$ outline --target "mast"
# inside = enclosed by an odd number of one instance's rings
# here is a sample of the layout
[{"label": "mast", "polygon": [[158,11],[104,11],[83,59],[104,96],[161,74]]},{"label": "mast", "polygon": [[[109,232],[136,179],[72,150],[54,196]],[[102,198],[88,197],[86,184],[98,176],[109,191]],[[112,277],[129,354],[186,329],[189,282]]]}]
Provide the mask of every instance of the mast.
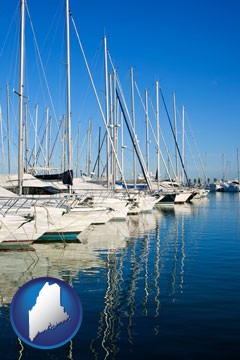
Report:
[{"label": "mast", "polygon": [[[116,85],[116,69],[114,69],[113,72],[113,147],[114,147],[116,152],[116,156],[118,156],[118,129],[117,110],[117,104]],[[115,158],[112,153],[113,161],[113,189],[115,189],[115,185],[117,176],[117,169],[116,158]]]},{"label": "mast", "polygon": [[27,173],[28,173],[28,130],[27,113],[27,104],[25,101],[24,106],[24,129],[25,149],[25,165],[24,172]]},{"label": "mast", "polygon": [[[69,21],[69,17],[70,13],[69,8],[69,0],[66,0],[66,58],[67,78],[67,152],[68,170],[70,171],[73,169],[72,164],[72,158],[71,127],[71,105],[70,98],[71,100],[70,85],[70,42]],[[70,186],[69,188],[69,192],[71,192]]]},{"label": "mast", "polygon": [[10,114],[9,97],[9,91],[8,84],[6,84],[6,91],[7,107],[7,124],[8,140],[8,174],[12,173],[11,172],[11,168],[10,151]]},{"label": "mast", "polygon": [[157,80],[156,82],[156,126],[157,144],[157,178],[158,188],[159,188],[161,176],[160,167],[160,133],[159,116],[159,84]]},{"label": "mast", "polygon": [[182,174],[182,183],[184,180],[184,166],[185,158],[184,149],[185,151],[184,146],[184,141],[185,131],[184,126],[185,110],[183,105],[182,107],[182,159],[183,163]]},{"label": "mast", "polygon": [[[180,151],[179,147],[177,143],[174,131],[171,121],[170,117],[166,104],[163,94],[162,90],[160,88],[160,91],[164,106],[167,116],[171,130],[172,133],[174,138],[175,144],[177,148],[178,153],[180,161],[181,161],[183,175],[185,175],[187,184],[189,184],[189,180],[185,169],[183,158]],[[174,175],[175,177],[175,174]]]},{"label": "mast", "polygon": [[225,167],[224,162],[224,153],[222,153],[222,180],[223,182],[225,178],[225,174],[224,165]]},{"label": "mast", "polygon": [[[99,98],[96,88],[88,63],[84,50],[81,43],[79,35],[77,30],[76,25],[73,19],[72,17],[72,19],[73,25],[76,32],[77,37],[79,44],[83,57],[84,61],[93,89],[97,102],[106,130],[106,136],[109,136],[109,140],[112,146],[112,141],[110,135],[109,129],[107,125],[106,118],[103,111]],[[121,168],[120,163],[117,157],[115,150],[113,146],[113,152],[116,159],[117,165],[121,174],[124,184],[126,185],[126,184],[124,177],[124,175]],[[127,185],[126,188],[126,192],[129,194],[127,187]],[[118,78],[117,81],[118,83]]]},{"label": "mast", "polygon": [[49,132],[48,134],[49,128],[49,124],[48,126],[49,118],[49,109],[47,106],[46,111],[46,122],[45,139],[45,150],[44,163],[45,173],[47,173],[48,154],[48,140]]},{"label": "mast", "polygon": [[176,141],[175,144],[175,169],[176,175],[178,178],[178,157],[177,144],[176,146],[177,142],[177,126],[176,109],[176,102],[175,93],[173,93],[173,107],[174,123],[174,132]]},{"label": "mast", "polygon": [[149,125],[148,106],[148,90],[145,90],[145,113],[146,131],[146,168],[149,173]]},{"label": "mast", "polygon": [[99,126],[98,142],[98,152],[97,167],[97,177],[99,180],[100,174],[100,160],[101,144],[101,126]]},{"label": "mast", "polygon": [[4,156],[4,149],[3,134],[3,123],[2,125],[3,121],[2,114],[1,105],[0,108],[0,131],[1,145],[1,149],[2,165],[2,173],[6,172],[5,171],[5,168],[4,163],[5,165]]},{"label": "mast", "polygon": [[[134,91],[134,82],[133,69],[131,66],[130,70],[131,86],[131,97],[132,115],[132,126],[134,133],[135,131],[135,108]],[[135,147],[133,143],[133,174],[134,188],[136,188],[137,179],[136,178],[136,156]]]},{"label": "mast", "polygon": [[78,125],[78,130],[77,145],[77,154],[76,169],[76,177],[80,176],[79,175],[79,165],[80,149],[80,122]]},{"label": "mast", "polygon": [[238,183],[240,179],[239,174],[239,156],[238,147],[237,150],[237,175]]},{"label": "mast", "polygon": [[121,167],[124,174],[124,149],[127,147],[125,146],[124,145],[124,131],[123,124],[124,126],[123,121],[123,114],[121,111],[120,116],[121,132]]},{"label": "mast", "polygon": [[25,32],[25,0],[20,0],[20,12],[21,16],[20,23],[20,61],[19,88],[19,92],[18,90],[19,98],[19,123],[18,125],[19,127],[18,132],[19,130],[18,141],[18,189],[19,195],[22,195],[23,179],[23,100],[24,78],[24,54]]},{"label": "mast", "polygon": [[205,183],[206,185],[207,183],[207,174],[206,176],[207,172],[207,152],[205,152],[205,158],[204,169]]},{"label": "mast", "polygon": [[137,140],[136,134],[131,127],[132,125],[132,123],[129,124],[130,117],[126,104],[124,97],[123,97],[125,109],[126,109],[127,116],[126,116],[123,105],[122,106],[121,100],[117,92],[117,97],[119,101],[120,109],[123,115],[124,120],[129,134],[133,145],[134,145],[134,149],[138,158],[141,169],[149,189],[150,190],[152,190],[152,186],[150,176],[149,178],[149,174],[146,168],[145,161],[144,161],[142,153]]},{"label": "mast", "polygon": [[[109,93],[108,74],[108,70],[107,51],[107,40],[105,35],[104,37],[104,63],[105,83],[105,110],[106,126],[109,127]],[[110,174],[109,167],[110,163],[109,158],[109,134],[108,132],[106,139],[106,165],[107,185],[108,189],[110,185],[109,172]]]},{"label": "mast", "polygon": [[35,171],[37,159],[37,136],[38,120],[38,104],[36,104],[35,107],[35,130],[34,147],[34,173]]},{"label": "mast", "polygon": [[66,169],[66,159],[65,144],[66,128],[66,117],[64,114],[62,124],[62,171],[63,173]]},{"label": "mast", "polygon": [[48,123],[48,146],[47,161],[48,173],[50,173],[50,154],[51,138],[52,122],[52,118],[50,115]]},{"label": "mast", "polygon": [[[114,159],[113,152],[112,148],[114,132],[113,127],[114,127],[113,124],[113,77],[111,72],[109,75],[109,124],[110,134],[112,142],[111,142],[112,144],[109,144],[109,172],[111,175],[111,179],[113,179],[113,170],[114,164],[113,166]],[[112,180],[112,184],[113,186],[113,182]]]},{"label": "mast", "polygon": [[87,135],[87,143],[86,160],[86,170],[87,176],[89,176],[90,178],[91,172],[91,148],[92,130],[92,119],[89,119]]}]

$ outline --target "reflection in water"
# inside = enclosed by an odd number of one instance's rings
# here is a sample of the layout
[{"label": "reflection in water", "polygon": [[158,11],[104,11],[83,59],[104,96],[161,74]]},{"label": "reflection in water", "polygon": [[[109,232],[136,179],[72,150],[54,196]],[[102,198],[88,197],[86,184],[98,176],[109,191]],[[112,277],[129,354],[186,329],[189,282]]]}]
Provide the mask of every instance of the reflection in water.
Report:
[{"label": "reflection in water", "polygon": [[[94,275],[98,269],[104,268],[105,263],[99,251],[105,251],[111,249],[124,249],[126,246],[126,239],[129,233],[127,229],[127,224],[123,225],[123,222],[115,223],[117,222],[93,227],[89,232],[88,242],[84,243],[64,244],[59,243],[39,244],[34,244],[31,248],[32,251],[19,252],[15,251],[4,252],[0,251],[1,272],[0,277],[0,305],[10,304],[12,298],[18,288],[28,281],[36,277],[49,276],[61,278],[66,280],[66,276],[70,278],[76,278],[81,270]],[[96,232],[93,231],[95,228]]]},{"label": "reflection in water", "polygon": [[97,337],[91,341],[90,349],[93,354],[95,359],[99,358],[98,350],[96,344],[100,342],[104,353],[104,360],[110,356],[115,356],[119,350],[117,346],[117,342],[120,337],[120,330],[123,325],[121,321],[121,318],[116,316],[118,312],[121,305],[121,301],[120,297],[121,291],[121,282],[123,281],[122,274],[122,269],[123,263],[124,253],[120,255],[119,259],[116,259],[116,255],[115,250],[113,252],[112,250],[107,254],[106,265],[106,292],[104,298],[104,306],[103,310],[100,315],[98,323]]},{"label": "reflection in water", "polygon": [[[107,284],[104,300],[104,307],[99,317],[97,335],[91,342],[90,349],[94,356],[94,359],[113,359],[117,358],[117,354],[120,350],[120,340],[127,339],[130,354],[133,350],[134,342],[138,332],[136,325],[136,321],[141,318],[148,323],[151,318],[156,319],[152,322],[152,331],[156,337],[159,333],[159,318],[161,310],[161,273],[163,273],[165,283],[170,263],[172,263],[171,278],[171,290],[165,295],[175,301],[176,297],[181,295],[174,292],[177,285],[183,293],[184,275],[184,221],[185,217],[179,210],[177,214],[173,212],[170,221],[168,216],[167,222],[161,211],[157,211],[152,214],[146,214],[138,216],[132,216],[129,220],[130,238],[128,242],[128,247],[127,251],[117,254],[113,252],[108,253],[107,258],[106,284]],[[168,236],[161,239],[161,228],[167,227]],[[181,269],[180,273],[177,268]],[[180,279],[176,276],[180,275]]]},{"label": "reflection in water", "polygon": [[[158,319],[160,307],[160,285],[159,287],[160,279],[160,273],[161,275],[160,268],[160,229],[159,224],[160,223],[156,222],[156,229],[155,233],[156,243],[156,259],[154,267],[155,272],[154,281],[154,285],[156,290],[156,294],[154,298],[155,302],[155,312],[154,316],[156,320],[157,317]],[[156,323],[154,330],[155,335],[158,335],[159,331],[159,325],[160,324]]]},{"label": "reflection in water", "polygon": [[[180,288],[181,293],[183,293],[184,279],[184,261],[185,257],[184,246],[184,231],[186,212],[184,208],[183,207],[183,212],[178,211],[177,214],[175,211],[175,238],[173,242],[174,244],[173,258],[172,281],[172,290],[171,294],[172,302],[175,302],[176,298],[175,297],[177,288]],[[178,273],[180,276],[179,285],[178,283],[178,279],[177,281]],[[179,262],[179,258],[180,260],[180,271],[178,268]],[[187,214],[189,214],[188,211]]]},{"label": "reflection in water", "polygon": [[[32,278],[43,276],[51,276],[64,279],[71,283],[75,279],[77,283],[82,284],[79,280],[84,278],[86,282],[97,281],[100,270],[104,270],[105,277],[101,283],[102,288],[106,288],[101,310],[98,315],[97,329],[90,343],[90,351],[94,359],[115,359],[121,350],[120,344],[124,341],[124,347],[128,347],[129,353],[133,351],[138,332],[139,320],[147,324],[146,330],[154,336],[158,336],[160,332],[160,316],[165,304],[169,301],[175,303],[184,292],[184,270],[186,257],[185,250],[185,222],[189,216],[193,215],[194,207],[190,205],[178,207],[166,207],[149,214],[141,214],[137,216],[130,216],[127,222],[112,222],[102,225],[90,227],[82,236],[83,243],[77,244],[37,244],[32,247],[34,251],[23,253],[0,253],[0,260],[2,267],[0,278],[0,296],[1,306],[9,306],[12,298],[19,287]],[[74,340],[68,343],[68,359],[74,358]],[[23,359],[24,346],[19,338],[18,359]]]},{"label": "reflection in water", "polygon": [[69,360],[73,360],[73,342],[71,339],[68,344],[69,346],[68,358]]},{"label": "reflection in water", "polygon": [[239,237],[239,198],[228,195],[212,196],[210,202],[205,200],[181,206],[164,207],[152,213],[129,217],[126,222],[108,224],[89,228],[83,237],[81,244],[47,244],[34,245],[31,252],[0,252],[1,273],[0,278],[0,328],[0,347],[9,349],[9,359],[34,360],[42,359],[42,351],[35,352],[17,338],[11,329],[9,314],[9,306],[12,296],[23,283],[35,277],[49,275],[64,279],[71,283],[81,297],[84,314],[81,328],[72,341],[61,348],[46,352],[46,359],[111,359],[177,358],[181,360],[222,358],[227,360],[230,355],[223,351],[225,346],[237,355],[239,351],[239,289],[239,258],[240,254]]},{"label": "reflection in water", "polygon": [[182,228],[181,245],[181,269],[180,274],[181,278],[180,283],[181,293],[183,293],[184,279],[184,268],[185,256],[185,252],[184,235],[184,219],[182,216]]},{"label": "reflection in water", "polygon": [[144,255],[145,261],[145,269],[144,280],[145,278],[144,285],[144,289],[145,295],[143,303],[144,305],[144,315],[147,316],[148,314],[147,306],[149,293],[148,290],[148,275],[149,277],[148,270],[148,266],[149,248],[149,234],[146,234],[145,239],[145,250],[144,248],[145,257]]},{"label": "reflection in water", "polygon": [[19,355],[18,360],[21,360],[23,355],[24,347],[22,342],[20,338],[18,338],[18,342],[20,346],[19,353]]},{"label": "reflection in water", "polygon": [[19,287],[32,278],[33,270],[39,260],[38,256],[35,252],[31,251],[21,252],[17,252],[7,252],[9,253],[1,252],[0,253],[1,272],[0,277],[0,305],[2,306],[10,304],[12,298],[15,293]]},{"label": "reflection in water", "polygon": [[175,232],[175,238],[173,244],[174,242],[174,248],[173,261],[172,278],[172,289],[171,296],[173,303],[175,300],[175,288],[176,284],[177,268],[178,250],[178,237],[179,231],[178,226],[179,228],[178,220],[178,216],[176,217]]}]

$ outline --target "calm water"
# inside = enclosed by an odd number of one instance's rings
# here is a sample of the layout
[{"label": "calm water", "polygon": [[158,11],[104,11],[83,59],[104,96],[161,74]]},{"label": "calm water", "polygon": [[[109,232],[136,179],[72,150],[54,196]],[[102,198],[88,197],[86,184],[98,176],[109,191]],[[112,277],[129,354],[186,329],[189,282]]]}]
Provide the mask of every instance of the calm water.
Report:
[{"label": "calm water", "polygon": [[[0,276],[0,359],[141,359],[239,359],[240,346],[240,194],[218,194],[210,194],[210,196],[193,204],[166,207],[151,214],[131,217],[128,222],[113,223],[95,228],[90,232],[87,244],[72,244],[65,248],[61,245],[35,245],[34,251],[24,252],[0,252],[1,271]],[[60,348],[49,351],[34,349],[20,341],[12,330],[9,318],[9,304],[18,287],[32,278],[47,275],[61,278],[71,283],[80,296],[84,310],[82,325],[78,333],[70,343]]]}]

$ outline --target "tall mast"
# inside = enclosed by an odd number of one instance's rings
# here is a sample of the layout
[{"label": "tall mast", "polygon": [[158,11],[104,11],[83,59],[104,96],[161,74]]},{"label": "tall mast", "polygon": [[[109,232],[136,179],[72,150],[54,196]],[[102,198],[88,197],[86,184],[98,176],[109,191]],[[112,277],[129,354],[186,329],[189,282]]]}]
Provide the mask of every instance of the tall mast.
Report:
[{"label": "tall mast", "polygon": [[101,128],[99,125],[99,129],[98,144],[98,153],[97,168],[97,177],[99,180],[100,174],[100,160],[101,144]]},{"label": "tall mast", "polygon": [[[131,66],[130,70],[131,88],[131,97],[132,115],[132,127],[135,133],[135,108],[134,91],[134,82],[133,69]],[[133,143],[133,172],[134,188],[136,188],[137,179],[136,178],[136,156],[135,147]]]},{"label": "tall mast", "polygon": [[28,130],[27,113],[27,104],[25,101],[24,106],[24,130],[25,148],[25,169],[24,167],[25,173],[28,173]]},{"label": "tall mast", "polygon": [[87,141],[86,158],[86,170],[87,176],[89,176],[90,178],[91,172],[91,147],[92,129],[92,119],[89,119],[88,126],[87,137]]},{"label": "tall mast", "polygon": [[48,146],[47,161],[48,173],[50,173],[50,154],[51,138],[52,122],[52,118],[50,115],[48,125]]},{"label": "tall mast", "polygon": [[[71,110],[70,95],[71,97],[70,90],[70,41],[69,22],[69,18],[70,14],[69,9],[69,0],[66,0],[66,57],[67,77],[67,152],[68,170],[72,170],[73,169],[72,162],[72,148],[71,143],[72,145],[71,138]],[[70,187],[69,190],[70,192]]]},{"label": "tall mast", "polygon": [[34,173],[35,171],[37,160],[37,137],[38,121],[38,104],[36,104],[35,107],[35,129],[34,146]]},{"label": "tall mast", "polygon": [[49,128],[49,109],[47,106],[46,111],[46,121],[45,138],[45,150],[44,163],[45,173],[47,173],[48,154],[48,144]]},{"label": "tall mast", "polygon": [[185,115],[185,110],[183,105],[182,107],[182,162],[183,160],[182,169],[182,183],[184,180],[184,165],[185,159],[184,146],[185,128],[184,130],[185,124],[184,125]]},{"label": "tall mast", "polygon": [[161,175],[160,162],[160,133],[159,116],[159,84],[157,80],[156,83],[156,125],[157,143],[157,178],[158,188],[160,184]]},{"label": "tall mast", "polygon": [[148,106],[148,91],[146,88],[145,93],[145,112],[146,130],[146,166],[148,173],[149,171],[149,123]]},{"label": "tall mast", "polygon": [[222,153],[222,181],[226,180],[225,179],[225,171],[224,166],[225,168],[224,159],[224,153]]},{"label": "tall mast", "polygon": [[[114,69],[113,72],[113,145],[115,149],[116,153],[117,157],[118,155],[118,129],[117,110],[117,103],[116,84],[116,69]],[[112,155],[113,159],[113,189],[115,189],[115,185],[117,176],[117,167],[116,160],[115,156]]]},{"label": "tall mast", "polygon": [[66,171],[66,157],[65,144],[66,128],[66,117],[64,114],[62,124],[62,172]]},{"label": "tall mast", "polygon": [[176,146],[177,142],[177,126],[176,109],[176,102],[175,93],[173,93],[173,107],[174,123],[174,132],[176,141],[175,144],[175,162],[176,160],[175,165],[176,166],[175,169],[176,175],[178,178],[178,157],[177,144]]},{"label": "tall mast", "polygon": [[22,195],[23,177],[23,100],[24,78],[24,56],[25,34],[25,0],[20,0],[21,5],[20,8],[21,19],[20,20],[20,64],[19,87],[19,123],[18,150],[18,189],[19,195]]},{"label": "tall mast", "polygon": [[9,91],[8,84],[6,84],[6,91],[7,107],[7,124],[8,140],[8,172],[10,175],[11,171],[11,167],[10,152],[10,114],[9,97]]},{"label": "tall mast", "polygon": [[238,147],[237,150],[237,178],[239,183],[240,178],[239,177],[239,156]]},{"label": "tall mast", "polygon": [[79,165],[80,149],[80,122],[78,125],[78,130],[77,145],[77,153],[76,168],[76,177],[80,176],[79,175]]},{"label": "tall mast", "polygon": [[[114,160],[112,145],[114,143],[113,140],[114,132],[113,127],[113,77],[111,72],[109,75],[109,126],[112,143],[112,144],[109,144],[109,162],[110,160],[109,166],[109,170],[111,175],[111,179],[113,179],[113,170],[114,164],[113,166]],[[113,186],[113,182],[112,180],[112,184]]]},{"label": "tall mast", "polygon": [[206,185],[207,183],[207,152],[205,152],[205,156],[204,169],[205,183]]},{"label": "tall mast", "polygon": [[121,166],[123,174],[124,172],[124,150],[126,147],[124,145],[124,131],[123,124],[124,126],[123,121],[123,115],[121,111],[120,116],[121,132]]},{"label": "tall mast", "polygon": [[0,131],[1,145],[1,149],[2,165],[2,173],[5,173],[5,168],[4,164],[5,164],[4,154],[4,150],[3,133],[3,126],[2,122],[3,122],[2,114],[1,105],[0,107]]},{"label": "tall mast", "polygon": [[[106,126],[109,127],[109,89],[108,74],[108,70],[107,51],[107,40],[105,35],[104,38],[104,62],[105,82],[105,112],[106,122]],[[109,151],[109,133],[107,133],[106,140],[106,166],[107,184],[108,189],[110,185],[110,183],[109,175],[110,171]]]}]

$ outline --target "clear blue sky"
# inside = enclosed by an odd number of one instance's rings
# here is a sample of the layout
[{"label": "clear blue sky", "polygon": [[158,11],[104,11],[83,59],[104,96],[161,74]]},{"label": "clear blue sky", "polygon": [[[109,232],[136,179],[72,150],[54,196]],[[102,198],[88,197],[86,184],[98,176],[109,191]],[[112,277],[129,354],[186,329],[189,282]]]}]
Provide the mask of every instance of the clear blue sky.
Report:
[{"label": "clear blue sky", "polygon": [[[240,26],[240,0],[151,0],[147,1],[125,0],[114,2],[108,0],[96,1],[70,0],[70,7],[75,21],[104,107],[103,47],[102,42],[103,34],[107,35],[108,47],[122,83],[129,104],[130,104],[129,91],[129,68],[133,66],[136,81],[143,97],[146,87],[154,104],[155,100],[154,85],[156,78],[160,83],[172,118],[172,92],[176,93],[177,106],[179,113],[183,104],[190,121],[203,163],[206,159],[207,173],[210,178],[222,176],[222,154],[224,154],[224,163],[227,177],[237,177],[236,149],[240,147],[239,135],[240,131]],[[64,10],[64,0],[28,0],[27,2],[52,96],[58,121],[66,111],[64,72],[65,51],[64,34],[65,29]],[[12,93],[13,88],[18,88],[18,23],[19,7],[18,0],[1,1],[0,8],[1,25],[0,42],[0,102],[2,107],[4,126],[6,130],[6,111],[5,86],[8,81],[11,92],[12,118],[12,153],[16,153],[17,103],[16,95]],[[93,163],[95,159],[96,140],[98,127],[101,123],[100,114],[94,99],[73,28],[71,23],[71,49],[73,142],[76,142],[77,127],[79,122],[81,127],[81,142],[83,143],[89,118],[93,118]],[[40,104],[40,118],[44,118],[44,110],[47,105],[51,106],[42,73],[38,68],[29,18],[26,16],[26,94],[29,98],[29,109],[33,118],[36,101]],[[144,115],[139,99],[136,94],[137,129],[142,149],[145,155],[144,134]],[[160,102],[160,119],[163,132],[174,160],[173,143],[163,106]],[[186,161],[190,179],[197,176],[186,140]],[[132,156],[129,148],[126,153],[127,168],[130,173]],[[189,142],[193,144],[188,127],[186,131]],[[155,158],[153,139],[151,145],[152,158]],[[192,151],[197,161],[196,151],[192,144]],[[155,171],[155,159],[150,168]],[[154,116],[150,114],[151,121],[154,125]],[[81,161],[84,168],[85,154]],[[55,158],[60,158],[59,151]]]}]

